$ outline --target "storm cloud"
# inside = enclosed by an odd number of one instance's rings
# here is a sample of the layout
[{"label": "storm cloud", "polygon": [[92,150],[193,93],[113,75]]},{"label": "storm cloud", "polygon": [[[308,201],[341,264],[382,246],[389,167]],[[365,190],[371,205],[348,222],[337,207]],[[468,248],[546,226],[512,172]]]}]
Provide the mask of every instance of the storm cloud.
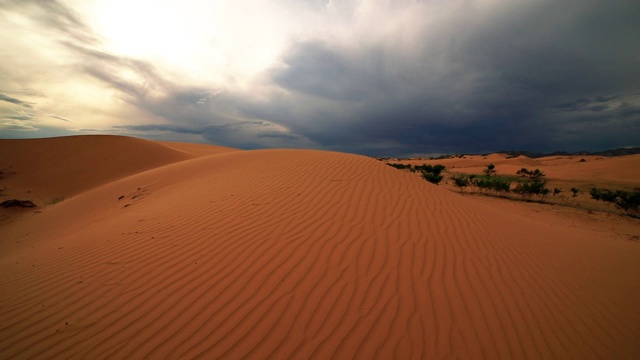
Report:
[{"label": "storm cloud", "polygon": [[[52,118],[84,121],[84,114],[104,113],[102,123],[113,121],[112,126],[94,127],[88,120],[81,125],[99,131],[155,138],[201,141],[242,148],[281,147],[308,147],[377,155],[483,152],[511,149],[538,151],[566,150],[576,151],[640,145],[640,22],[640,4],[636,1],[469,1],[360,1],[291,3],[285,14],[303,19],[290,26],[292,30],[276,60],[257,75],[250,86],[233,85],[239,82],[220,83],[200,77],[179,77],[174,70],[161,61],[115,53],[100,44],[100,36],[79,12],[58,2],[8,2],[3,11],[32,10],[40,27],[59,29],[56,47],[73,61],[60,65],[72,70],[74,81],[91,81],[97,92],[118,100],[118,110],[85,111],[82,115],[60,106],[48,112]],[[0,100],[9,105],[27,107],[35,104],[4,94]],[[26,114],[6,113],[5,121],[27,120]],[[34,89],[38,92],[49,95],[47,89]],[[55,98],[57,104],[72,100]],[[34,88],[29,82],[20,88]],[[0,135],[12,130],[4,127]],[[106,114],[121,114],[117,119]]]},{"label": "storm cloud", "polygon": [[[367,45],[365,34],[361,45],[343,47],[321,42],[307,42],[294,45],[285,56],[285,68],[274,72],[273,80],[293,94],[289,105],[294,107],[305,98],[325,99],[302,106],[295,118],[282,120],[293,129],[325,145],[356,152],[359,144],[380,144],[378,151],[421,152],[466,150],[479,151],[519,148],[542,150],[565,148],[572,150],[605,146],[636,145],[640,134],[640,119],[637,115],[640,72],[638,57],[640,27],[632,19],[640,8],[635,2],[600,3],[585,2],[572,6],[547,2],[503,4],[494,11],[479,11],[473,1],[456,8],[453,20],[438,28],[438,38],[430,36],[431,28],[422,29],[413,35],[416,39],[426,39],[426,43],[412,42],[408,45],[388,39]],[[416,5],[412,16],[429,18],[431,7]],[[604,128],[608,127],[606,138],[596,141]],[[310,123],[300,124],[300,118],[313,119]]]}]

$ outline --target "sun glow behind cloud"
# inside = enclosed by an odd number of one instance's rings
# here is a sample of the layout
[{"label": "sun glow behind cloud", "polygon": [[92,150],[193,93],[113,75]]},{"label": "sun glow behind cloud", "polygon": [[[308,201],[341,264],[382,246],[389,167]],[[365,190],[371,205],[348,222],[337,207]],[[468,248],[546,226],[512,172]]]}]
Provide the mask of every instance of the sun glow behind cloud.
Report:
[{"label": "sun glow behind cloud", "polygon": [[242,2],[218,1],[147,1],[112,0],[95,2],[90,4],[84,3],[83,10],[96,30],[103,38],[107,50],[120,55],[150,61],[156,66],[175,72],[175,76],[188,79],[195,82],[223,87],[248,87],[255,77],[276,62],[287,42],[291,22],[284,21],[285,11],[280,6],[271,2],[258,1]]}]

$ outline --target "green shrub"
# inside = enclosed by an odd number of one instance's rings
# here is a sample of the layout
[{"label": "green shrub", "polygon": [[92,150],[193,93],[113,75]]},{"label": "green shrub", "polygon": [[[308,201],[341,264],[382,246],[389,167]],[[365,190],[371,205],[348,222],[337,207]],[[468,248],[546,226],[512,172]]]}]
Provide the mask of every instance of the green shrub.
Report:
[{"label": "green shrub", "polygon": [[[530,198],[535,195],[543,198],[551,192],[546,186],[546,180],[542,179],[546,175],[538,169],[530,171],[524,167],[516,172],[516,174],[527,179],[526,181],[519,183],[513,191],[513,192],[525,197]],[[553,192],[554,196],[560,193],[562,189],[555,188]]]},{"label": "green shrub", "polygon": [[538,169],[531,171],[525,168],[522,168],[516,172],[516,174],[522,177],[526,177],[532,179],[539,179],[545,176],[543,172]]},{"label": "green shrub", "polygon": [[614,203],[616,207],[624,211],[629,215],[635,217],[640,216],[640,191],[632,191],[634,192],[620,190],[614,191],[607,189],[603,189],[591,188],[590,193],[591,197],[597,201],[601,200],[610,203]]},{"label": "green shrub", "polygon": [[483,191],[483,190],[492,191],[499,193],[509,192],[511,189],[511,182],[508,178],[498,177],[488,177],[486,178],[476,178],[473,180],[473,184]]},{"label": "green shrub", "polygon": [[469,186],[470,182],[469,178],[463,174],[458,174],[451,177],[451,181],[452,179],[454,183],[454,186],[458,187],[461,191],[466,187]]},{"label": "green shrub", "polygon": [[534,195],[539,196],[543,198],[551,191],[546,187],[546,180],[540,179],[534,179],[536,180],[531,180],[520,183],[516,186],[513,192],[522,196],[530,198]]},{"label": "green shrub", "polygon": [[590,191],[591,198],[597,201],[602,200],[602,201],[611,203],[615,202],[615,201],[617,197],[617,193],[612,191],[608,189],[602,189],[592,188]]},{"label": "green shrub", "polygon": [[444,165],[438,164],[431,166],[433,165],[422,164],[424,165],[416,165],[415,168],[417,171],[428,172],[436,174],[440,174],[446,168]]},{"label": "green shrub", "polygon": [[391,163],[387,163],[387,165],[391,166],[397,169],[411,169],[411,164],[405,164]]},{"label": "green shrub", "polygon": [[488,165],[487,165],[486,169],[483,170],[484,174],[488,177],[492,176],[492,175],[496,174],[495,166],[494,164],[490,164]]},{"label": "green shrub", "polygon": [[491,180],[491,185],[493,190],[499,193],[508,192],[511,190],[511,181],[510,181],[505,178],[501,178],[497,177]]},{"label": "green shrub", "polygon": [[574,187],[573,187],[569,190],[574,194],[571,196],[576,197],[577,197],[578,192],[579,194],[579,189],[578,189]]},{"label": "green shrub", "polygon": [[422,171],[422,177],[426,180],[436,185],[440,183],[443,178],[441,173],[445,168],[445,166],[438,164],[433,166],[432,165],[428,165],[416,166],[416,170],[417,169]]},{"label": "green shrub", "polygon": [[640,214],[640,191],[629,192],[627,191],[617,191],[617,197],[615,201],[616,206],[624,211],[629,215],[637,218]]},{"label": "green shrub", "polygon": [[422,177],[426,180],[436,185],[440,183],[443,178],[443,176],[441,175],[429,172],[425,172],[423,170],[422,174]]}]

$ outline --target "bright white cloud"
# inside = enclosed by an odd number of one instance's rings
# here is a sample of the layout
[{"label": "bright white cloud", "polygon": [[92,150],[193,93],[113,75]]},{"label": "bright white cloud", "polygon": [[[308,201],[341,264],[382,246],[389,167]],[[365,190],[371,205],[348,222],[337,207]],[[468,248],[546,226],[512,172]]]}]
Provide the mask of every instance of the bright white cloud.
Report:
[{"label": "bright white cloud", "polygon": [[259,73],[273,65],[287,44],[287,40],[293,31],[291,15],[276,2],[255,0],[249,1],[217,1],[195,0],[178,1],[164,0],[112,0],[108,1],[76,2],[82,14],[101,37],[104,43],[104,50],[122,56],[149,61],[184,81],[186,76],[192,83],[214,85],[220,87],[247,87]]}]

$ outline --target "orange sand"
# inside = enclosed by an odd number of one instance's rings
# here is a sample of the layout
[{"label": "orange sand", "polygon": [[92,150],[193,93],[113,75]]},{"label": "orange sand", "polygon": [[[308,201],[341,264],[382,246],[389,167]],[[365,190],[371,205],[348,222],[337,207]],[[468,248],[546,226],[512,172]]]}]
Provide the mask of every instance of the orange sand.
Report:
[{"label": "orange sand", "polygon": [[0,169],[11,165],[15,172],[0,180],[6,196],[27,190],[42,198],[65,195],[65,201],[30,211],[0,226],[0,358],[274,358],[316,359],[519,358],[638,358],[640,347],[640,243],[614,240],[597,232],[533,216],[525,217],[448,191],[371,158],[340,153],[303,150],[232,151],[224,148],[206,148],[116,137],[73,137],[60,139],[0,140]]}]

